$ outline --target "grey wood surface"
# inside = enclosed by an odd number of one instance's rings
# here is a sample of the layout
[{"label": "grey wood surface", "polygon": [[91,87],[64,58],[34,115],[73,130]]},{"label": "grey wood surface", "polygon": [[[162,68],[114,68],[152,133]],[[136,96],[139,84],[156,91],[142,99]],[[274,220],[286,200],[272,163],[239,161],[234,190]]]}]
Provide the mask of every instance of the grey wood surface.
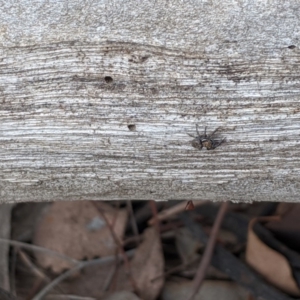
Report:
[{"label": "grey wood surface", "polygon": [[[0,1],[0,193],[2,202],[65,200],[118,199],[188,199],[250,201],[298,201],[300,166],[299,150],[300,116],[300,82],[299,71],[300,3],[296,1],[178,1],[52,1],[22,1]],[[195,124],[203,130],[206,125],[209,133],[219,127],[217,138],[226,138],[226,142],[213,151],[192,148],[189,134],[196,135]]]}]

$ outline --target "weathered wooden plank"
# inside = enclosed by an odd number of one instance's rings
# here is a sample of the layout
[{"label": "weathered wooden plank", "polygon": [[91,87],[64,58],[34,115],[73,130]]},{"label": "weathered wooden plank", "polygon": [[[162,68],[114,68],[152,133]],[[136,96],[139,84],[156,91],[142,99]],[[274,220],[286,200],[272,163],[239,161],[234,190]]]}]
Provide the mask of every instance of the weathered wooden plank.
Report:
[{"label": "weathered wooden plank", "polygon": [[[99,199],[193,199],[247,201],[298,201],[300,166],[299,150],[300,92],[298,33],[300,4],[296,1],[253,2],[217,1],[179,1],[129,1],[72,1],[72,5],[66,1],[52,3],[19,1],[18,7],[6,4],[0,14],[2,20],[0,58],[0,190],[2,202]],[[226,138],[226,142],[213,151],[199,150],[192,147],[190,134],[196,135],[195,124],[202,129],[207,125],[209,133],[219,127],[217,138]]]}]

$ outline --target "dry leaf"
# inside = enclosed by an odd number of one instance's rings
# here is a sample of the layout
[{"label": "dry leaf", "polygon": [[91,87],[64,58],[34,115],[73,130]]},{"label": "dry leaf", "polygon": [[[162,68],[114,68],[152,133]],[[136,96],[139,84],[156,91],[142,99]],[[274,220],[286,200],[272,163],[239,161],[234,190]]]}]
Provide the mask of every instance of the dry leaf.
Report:
[{"label": "dry leaf", "polygon": [[203,248],[204,246],[197,240],[196,240],[192,234],[187,228],[183,227],[184,228],[177,229],[175,235],[176,241],[176,247],[178,251],[178,253],[181,259],[184,264],[188,264],[193,261],[195,261],[201,257],[199,254],[199,250]]},{"label": "dry leaf", "polygon": [[151,281],[155,278],[163,274],[164,270],[164,260],[160,238],[160,237],[156,229],[151,227],[145,230],[144,235],[144,239],[140,246],[137,249],[133,259],[131,263],[132,275],[137,287],[140,297],[144,300],[152,300],[156,299],[160,292],[163,286],[164,282],[164,278],[163,276],[158,279]]},{"label": "dry leaf", "polygon": [[260,240],[253,230],[253,227],[257,219],[253,219],[249,224],[248,231],[248,238],[246,252],[246,260],[249,265],[264,277],[264,278],[275,286],[286,292],[295,296],[300,296],[300,291],[294,278],[292,272],[292,270],[288,261],[283,255],[268,246]]},{"label": "dry leaf", "polygon": [[265,226],[272,231],[276,238],[283,242],[287,246],[296,251],[300,252],[300,242],[299,238],[300,232],[300,207],[299,203],[280,203],[278,206],[275,214],[281,216],[281,220],[279,221],[268,222]]},{"label": "dry leaf", "polygon": [[[199,253],[201,249],[204,250],[204,245],[194,238],[193,234],[185,227],[176,230],[175,235],[175,241],[177,250],[183,264],[185,265],[179,273],[184,276],[191,277],[195,276],[199,263],[201,259],[201,255]],[[227,278],[227,276],[212,266],[209,266],[207,273],[207,277],[212,278],[219,278],[223,279]]]},{"label": "dry leaf", "polygon": [[122,292],[117,292],[103,299],[106,300],[141,300],[136,295],[131,292],[127,291],[120,291]]},{"label": "dry leaf", "polygon": [[[33,241],[34,244],[53,250],[79,260],[111,255],[115,255],[116,246],[108,227],[96,207],[90,201],[76,201],[64,202],[62,201],[53,203],[42,219],[36,230]],[[116,210],[110,206],[102,202],[98,202],[97,206],[101,208],[109,222],[113,225],[114,230],[119,239],[122,239],[127,219],[127,214],[126,210]],[[69,262],[63,260],[43,253],[37,253],[37,259],[39,264],[45,268],[50,268],[55,272],[60,272],[70,267]]]},{"label": "dry leaf", "polygon": [[61,283],[60,287],[64,292],[64,294],[76,295],[82,297],[91,297],[97,299],[105,299],[112,293],[108,290],[119,291],[132,291],[132,287],[128,279],[128,276],[123,264],[119,264],[117,267],[115,260],[111,262],[103,265],[92,265],[86,268],[81,272],[80,276],[74,277],[70,280],[66,280]]}]

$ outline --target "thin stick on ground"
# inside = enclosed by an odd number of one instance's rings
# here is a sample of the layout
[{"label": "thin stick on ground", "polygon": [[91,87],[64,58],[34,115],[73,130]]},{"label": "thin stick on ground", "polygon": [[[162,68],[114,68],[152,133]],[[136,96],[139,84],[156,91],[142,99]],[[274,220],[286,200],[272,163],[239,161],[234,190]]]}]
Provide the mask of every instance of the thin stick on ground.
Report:
[{"label": "thin stick on ground", "polygon": [[16,273],[16,269],[17,253],[17,249],[15,248],[11,249],[13,250],[10,256],[10,265],[11,270],[10,275],[10,289],[9,291],[15,296],[17,296],[16,289],[16,276],[15,278]]},{"label": "thin stick on ground", "polygon": [[105,213],[92,201],[93,204],[99,212],[107,225],[114,240],[120,252],[123,257],[125,269],[128,276],[131,284],[135,292],[136,290],[137,292],[137,288],[134,280],[131,273],[130,263],[129,260],[119,239],[115,233],[113,228],[112,226],[105,215]]},{"label": "thin stick on ground", "polygon": [[163,277],[166,278],[168,276],[173,274],[184,270],[188,267],[195,263],[196,263],[196,261],[200,259],[196,258],[187,263],[183,263],[179,265],[174,267],[163,274],[160,275],[152,279],[151,282],[153,282]]},{"label": "thin stick on ground", "polygon": [[24,264],[26,264],[30,269],[33,273],[34,274],[38,277],[47,282],[50,282],[50,278],[46,275],[36,266],[32,263],[25,252],[19,249],[17,249],[19,255]]},{"label": "thin stick on ground", "polygon": [[206,247],[201,261],[195,276],[193,284],[193,291],[192,295],[187,299],[189,300],[193,300],[196,294],[197,294],[204,279],[206,274],[206,272],[210,264],[213,253],[217,238],[217,235],[226,212],[229,204],[229,202],[223,202],[220,207],[217,216],[213,225],[211,233]]},{"label": "thin stick on ground", "polygon": [[160,222],[158,218],[158,213],[156,203],[154,200],[150,200],[150,202],[149,202],[153,217],[154,221],[152,225],[154,225],[158,233],[160,232]]},{"label": "thin stick on ground", "polygon": [[[1,268],[0,277],[0,286],[4,289],[8,291],[10,291],[11,283],[10,285],[9,270],[9,262],[8,264],[9,249],[8,245],[2,245],[2,247],[0,247],[0,264]],[[0,218],[1,222],[0,231],[0,237],[3,238],[8,238],[10,237],[11,229],[11,212],[13,207],[13,203],[1,203],[0,208]]]},{"label": "thin stick on ground", "polygon": [[6,239],[0,238],[0,243],[4,243],[8,244],[12,246],[16,246],[21,248],[28,249],[34,251],[47,253],[49,255],[55,256],[67,261],[68,261],[73,265],[78,263],[79,261],[68,256],[62,254],[53,250],[52,250],[42,247],[30,244],[17,241],[13,240]]},{"label": "thin stick on ground", "polygon": [[[130,221],[133,233],[135,237],[138,237],[139,235],[138,227],[137,224],[134,214],[132,205],[132,201],[128,200],[126,202],[127,206],[127,209],[129,213],[130,217]],[[136,241],[137,247],[139,243],[138,240],[138,239]]]},{"label": "thin stick on ground", "polygon": [[29,291],[25,300],[27,300],[32,299],[32,298],[37,292],[41,288],[42,284],[46,282],[47,283],[51,282],[51,279],[41,270],[36,266],[33,263],[25,252],[19,248],[16,249],[19,256],[22,261],[32,272],[37,277],[30,291]]},{"label": "thin stick on ground", "polygon": [[117,272],[118,266],[118,261],[116,261],[116,262],[111,269],[108,274],[103,286],[102,291],[105,292],[106,292],[111,285],[111,283],[114,279],[115,276]]},{"label": "thin stick on ground", "polygon": [[[88,266],[100,264],[101,265],[111,262],[115,260],[115,256],[113,255],[114,256],[110,256],[83,262],[78,263],[76,266],[62,274],[55,279],[40,291],[32,300],[40,300],[55,287],[64,280],[69,277],[74,273]],[[136,250],[129,250],[131,251],[124,252],[127,259],[129,258],[127,257],[132,257],[135,251]],[[118,259],[124,259],[123,255],[118,257],[120,258]]]},{"label": "thin stick on ground", "polygon": [[[164,210],[157,214],[157,219],[160,221],[162,221],[171,217],[172,216],[184,211],[189,201],[185,201],[181,202],[176,205]],[[207,203],[209,201],[204,201],[204,200],[202,201],[193,201],[194,207],[203,205]],[[155,221],[155,219],[153,216],[148,222],[149,225],[154,225]]]}]

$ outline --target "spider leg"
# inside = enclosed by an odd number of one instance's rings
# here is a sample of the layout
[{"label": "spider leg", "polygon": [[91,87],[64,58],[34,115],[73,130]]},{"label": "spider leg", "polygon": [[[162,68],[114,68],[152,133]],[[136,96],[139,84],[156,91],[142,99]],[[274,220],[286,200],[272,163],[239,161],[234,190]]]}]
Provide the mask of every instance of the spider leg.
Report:
[{"label": "spider leg", "polygon": [[220,146],[225,140],[225,138],[223,138],[223,139],[215,143],[217,144],[214,144],[214,148],[213,146],[214,149]]},{"label": "spider leg", "polygon": [[186,133],[186,134],[195,139],[196,137],[192,135],[187,132]]},{"label": "spider leg", "polygon": [[204,135],[205,138],[207,138],[207,132],[206,134],[207,128],[207,126],[205,126]]},{"label": "spider leg", "polygon": [[218,131],[219,127],[215,129],[209,136],[210,139],[217,131]]},{"label": "spider leg", "polygon": [[199,137],[200,137],[200,134],[198,128],[198,124],[196,124],[196,131]]}]

